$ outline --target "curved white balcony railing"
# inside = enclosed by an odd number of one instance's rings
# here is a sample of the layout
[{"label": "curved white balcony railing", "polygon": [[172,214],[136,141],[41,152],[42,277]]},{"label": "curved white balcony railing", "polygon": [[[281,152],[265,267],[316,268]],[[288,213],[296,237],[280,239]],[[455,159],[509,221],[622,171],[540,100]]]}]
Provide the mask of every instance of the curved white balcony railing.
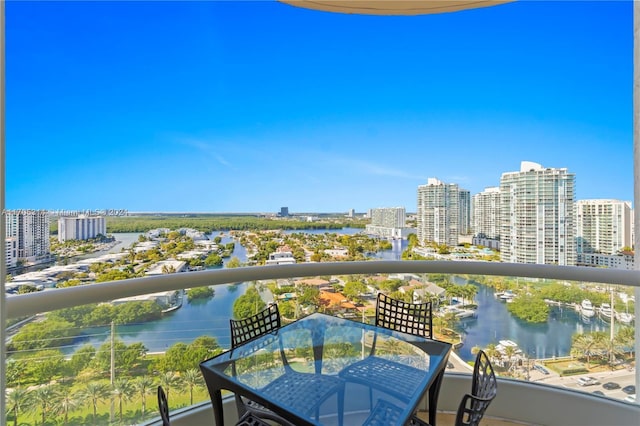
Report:
[{"label": "curved white balcony railing", "polygon": [[637,271],[594,268],[464,261],[361,261],[357,262],[333,262],[262,266],[200,271],[180,274],[170,274],[58,289],[50,291],[13,296],[7,300],[7,318],[31,315],[42,312],[91,303],[103,302],[115,299],[162,291],[177,290],[191,287],[216,285],[247,281],[314,276],[388,273],[434,273],[491,275],[541,278],[604,283],[640,287],[640,275]]},{"label": "curved white balcony railing", "polygon": [[[315,276],[388,273],[439,273],[531,277],[614,284],[640,287],[640,274],[636,271],[588,268],[459,261],[367,261],[363,262],[339,262],[268,266],[213,270],[150,277],[59,289],[9,297],[6,302],[7,318],[20,317],[65,308],[155,292],[250,281]],[[638,424],[640,417],[640,406],[612,399],[542,384],[500,378],[498,396],[486,414],[490,416],[527,424],[570,425]],[[439,408],[444,411],[454,412],[462,395],[470,390],[470,375],[448,373],[445,377],[440,399]],[[174,418],[175,425],[214,424],[210,405],[205,403],[190,408],[176,411]],[[229,399],[224,406],[233,414],[233,404]]]}]

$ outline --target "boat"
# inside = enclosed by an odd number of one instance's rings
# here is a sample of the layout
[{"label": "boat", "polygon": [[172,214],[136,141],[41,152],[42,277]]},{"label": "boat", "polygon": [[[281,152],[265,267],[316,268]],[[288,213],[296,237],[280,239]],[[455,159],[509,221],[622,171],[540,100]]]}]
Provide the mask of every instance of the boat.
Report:
[{"label": "boat", "polygon": [[506,290],[506,291],[500,294],[499,297],[501,301],[509,302],[512,301],[513,298],[515,298],[515,294],[510,290]]},{"label": "boat", "polygon": [[585,299],[581,302],[580,307],[580,311],[583,316],[587,318],[592,317],[595,315],[595,311],[593,306],[590,300],[586,299]]},{"label": "boat", "polygon": [[600,307],[599,312],[602,317],[606,319],[611,319],[613,312],[613,311],[610,304],[608,303],[603,303]]},{"label": "boat", "polygon": [[620,322],[627,325],[631,324],[634,320],[634,316],[635,315],[624,312],[621,313],[617,313],[616,316],[619,322]]},{"label": "boat", "polygon": [[515,342],[506,339],[504,340],[500,340],[498,345],[496,345],[496,350],[497,350],[504,355],[505,353],[506,355],[506,347],[510,347],[514,348],[514,355],[521,355],[522,351]]},{"label": "boat", "polygon": [[476,317],[477,313],[476,309],[463,308],[459,308],[454,306],[448,305],[450,306],[445,306],[441,308],[441,312],[443,315],[449,313],[454,313],[458,319],[462,319],[467,318]]}]

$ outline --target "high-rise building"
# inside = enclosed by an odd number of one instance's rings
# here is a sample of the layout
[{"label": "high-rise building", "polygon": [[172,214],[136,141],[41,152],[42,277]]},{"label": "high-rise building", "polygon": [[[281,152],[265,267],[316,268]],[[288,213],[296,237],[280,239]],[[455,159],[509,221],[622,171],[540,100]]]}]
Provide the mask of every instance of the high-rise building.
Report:
[{"label": "high-rise building", "polygon": [[500,187],[488,187],[483,191],[474,195],[472,201],[472,207],[473,215],[472,226],[474,235],[490,239],[499,239],[501,230],[500,201]]},{"label": "high-rise building", "polygon": [[460,212],[460,189],[457,184],[446,183],[442,182],[435,178],[429,178],[427,184],[418,186],[417,219],[417,236],[420,244],[425,245],[430,242],[434,242],[438,244],[446,244],[452,246],[457,245],[459,240]]},{"label": "high-rise building", "polygon": [[502,173],[500,184],[501,202],[501,258],[503,262],[542,264],[569,265],[576,265],[575,234],[575,212],[574,208],[575,175],[568,172],[566,168],[545,168],[536,163],[523,161],[519,172]]},{"label": "high-rise building", "polygon": [[471,202],[470,191],[460,188],[459,191],[459,235],[467,235],[471,233]]},{"label": "high-rise building", "polygon": [[289,211],[288,207],[281,207],[279,215],[282,217],[288,217],[289,215]]},{"label": "high-rise building", "polygon": [[14,237],[10,237],[5,239],[5,263],[6,267],[11,268],[16,266],[18,257],[17,256],[17,239]]},{"label": "high-rise building", "polygon": [[106,222],[104,217],[98,216],[88,216],[80,215],[76,217],[60,217],[58,220],[58,241],[63,242],[69,240],[85,240],[97,237],[99,235],[106,235]]},{"label": "high-rise building", "polygon": [[578,258],[587,253],[616,254],[623,248],[632,246],[632,210],[630,202],[610,199],[591,199],[576,201],[576,246]]},{"label": "high-rise building", "polygon": [[383,238],[396,239],[402,239],[407,238],[410,233],[414,233],[415,229],[406,227],[406,212],[404,207],[394,207],[392,208],[377,208],[369,210],[371,219],[371,223],[366,226],[365,230],[367,234],[378,236]]},{"label": "high-rise building", "polygon": [[10,210],[5,212],[6,226],[6,238],[15,238],[17,243],[17,255],[18,259],[24,259],[30,262],[41,260],[50,256],[50,244],[49,240],[50,226],[50,219],[48,211],[43,210]]},{"label": "high-rise building", "polygon": [[379,208],[371,209],[371,225],[388,227],[393,228],[393,227],[400,228],[404,227],[406,223],[406,211],[404,207],[395,207],[391,208]]}]

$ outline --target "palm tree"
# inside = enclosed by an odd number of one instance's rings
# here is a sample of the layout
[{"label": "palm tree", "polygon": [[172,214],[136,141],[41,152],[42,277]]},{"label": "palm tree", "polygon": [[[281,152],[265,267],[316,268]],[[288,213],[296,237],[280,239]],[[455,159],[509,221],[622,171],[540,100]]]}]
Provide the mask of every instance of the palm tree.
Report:
[{"label": "palm tree", "polygon": [[194,387],[203,386],[203,377],[201,373],[196,369],[189,369],[184,372],[181,376],[183,381],[189,389],[190,397],[190,405],[193,405],[193,391]]},{"label": "palm tree", "polygon": [[14,421],[14,426],[18,426],[18,414],[22,411],[23,407],[28,406],[30,402],[30,391],[20,387],[16,387],[11,390],[6,388],[6,402],[8,410],[13,413]]},{"label": "palm tree", "polygon": [[93,422],[95,425],[97,414],[97,405],[98,401],[105,399],[109,396],[109,390],[108,386],[104,383],[100,382],[88,382],[82,391],[82,395],[85,400],[89,400],[92,402],[93,410]]},{"label": "palm tree", "polygon": [[34,403],[32,408],[35,412],[39,408],[41,408],[42,420],[42,424],[44,425],[46,417],[55,394],[55,390],[53,385],[44,385],[39,387],[32,391],[32,399]]},{"label": "palm tree", "polygon": [[586,357],[587,364],[587,368],[590,368],[590,360],[591,356],[596,355],[598,352],[599,343],[593,334],[581,334],[575,337],[570,351],[571,355],[579,358]]},{"label": "palm tree", "polygon": [[505,346],[504,350],[504,354],[509,364],[509,368],[506,370],[510,370],[513,364],[513,360],[516,354],[516,348],[512,346]]},{"label": "palm tree", "polygon": [[134,389],[130,380],[125,378],[116,379],[111,392],[118,400],[119,416],[120,424],[122,421],[123,401],[129,400],[133,395]]},{"label": "palm tree", "polygon": [[70,393],[68,389],[60,389],[55,395],[53,400],[52,409],[54,413],[59,415],[63,415],[63,424],[66,425],[68,424],[68,417],[69,413],[79,408],[84,401],[77,393]]},{"label": "palm tree", "polygon": [[145,414],[146,410],[146,395],[151,393],[154,387],[153,381],[150,377],[144,376],[140,376],[137,380],[133,382],[133,386],[137,394],[140,395],[142,403],[142,418],[144,419]]},{"label": "palm tree", "polygon": [[169,371],[161,375],[159,379],[160,384],[164,389],[168,400],[170,391],[171,388],[175,388],[180,386],[180,378],[175,372]]},{"label": "palm tree", "polygon": [[623,326],[618,331],[614,339],[621,344],[624,348],[630,348],[631,354],[629,355],[633,355],[633,351],[635,339],[635,332],[633,327]]}]

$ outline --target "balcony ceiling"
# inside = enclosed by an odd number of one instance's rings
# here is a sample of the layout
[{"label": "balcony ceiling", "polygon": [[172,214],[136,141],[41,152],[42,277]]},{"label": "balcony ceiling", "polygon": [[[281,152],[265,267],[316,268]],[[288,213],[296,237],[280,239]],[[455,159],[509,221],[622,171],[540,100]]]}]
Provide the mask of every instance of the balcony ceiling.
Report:
[{"label": "balcony ceiling", "polygon": [[299,7],[330,12],[353,14],[378,15],[413,15],[432,14],[457,11],[492,6],[511,2],[515,0],[278,0],[284,3]]}]

